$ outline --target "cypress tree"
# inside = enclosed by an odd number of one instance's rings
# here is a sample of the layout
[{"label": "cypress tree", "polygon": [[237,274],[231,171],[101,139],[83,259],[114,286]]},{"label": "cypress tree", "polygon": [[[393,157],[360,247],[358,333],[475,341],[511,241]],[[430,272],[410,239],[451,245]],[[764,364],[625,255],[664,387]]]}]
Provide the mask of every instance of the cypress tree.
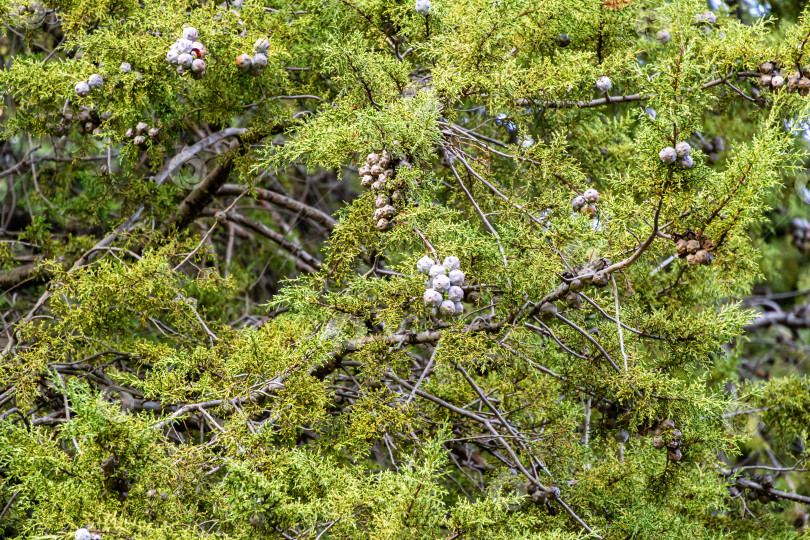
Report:
[{"label": "cypress tree", "polygon": [[642,0],[327,0],[49,0],[41,2],[1,2],[0,231],[0,525],[5,538],[144,539],[238,538],[349,539],[799,538],[806,531],[810,498],[805,445],[810,417],[808,363],[810,214],[806,172],[810,63],[810,12],[799,4]]}]

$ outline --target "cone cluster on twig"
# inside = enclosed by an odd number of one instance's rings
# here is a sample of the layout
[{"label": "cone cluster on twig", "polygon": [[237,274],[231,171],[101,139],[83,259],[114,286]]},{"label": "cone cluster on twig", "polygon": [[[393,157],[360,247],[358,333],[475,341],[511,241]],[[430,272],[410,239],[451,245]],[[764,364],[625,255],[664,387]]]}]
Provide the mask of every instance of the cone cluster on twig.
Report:
[{"label": "cone cluster on twig", "polygon": [[[573,266],[572,271],[567,270],[560,275],[565,280],[555,289],[556,297],[564,301],[569,308],[578,309],[582,307],[582,298],[580,294],[589,284],[595,287],[603,287],[608,284],[609,275],[603,271],[611,264],[607,258],[598,258],[586,265]],[[547,321],[555,318],[557,314],[557,308],[553,302],[545,302],[540,306],[539,314],[542,319]]]},{"label": "cone cluster on twig", "polygon": [[[765,90],[777,90],[783,87],[787,82],[784,77],[780,68],[780,63],[778,59],[771,62],[765,62],[759,66],[760,77],[757,82],[760,87]],[[796,84],[801,77],[800,73],[794,84],[794,91],[796,87]]]},{"label": "cone cluster on twig", "polygon": [[746,478],[740,477],[736,485],[729,487],[729,494],[733,497],[744,497],[750,502],[758,502],[765,504],[778,500],[778,498],[768,493],[774,486],[775,478],[771,473],[764,474],[754,474],[750,476],[749,481],[756,483],[762,486],[763,490],[759,490],[748,486],[744,486],[739,480]]},{"label": "cone cluster on twig", "polygon": [[544,489],[541,489],[532,482],[526,482],[525,487],[527,493],[535,504],[544,504],[557,498],[560,494],[559,488],[552,486],[548,486]]},{"label": "cone cluster on twig", "polygon": [[810,66],[803,66],[800,71],[795,71],[787,77],[787,85],[786,87],[788,92],[797,92],[803,96],[810,94]]},{"label": "cone cluster on twig", "polygon": [[375,191],[375,211],[373,215],[373,221],[377,229],[381,231],[389,230],[392,226],[392,221],[397,211],[395,206],[403,200],[405,187],[402,183],[398,184],[394,181],[397,165],[387,150],[383,150],[380,154],[370,153],[366,158],[365,164],[358,169],[363,187],[370,188]]},{"label": "cone cluster on twig", "polygon": [[261,75],[262,71],[266,67],[268,62],[267,55],[269,51],[269,41],[265,38],[259,38],[254,44],[254,53],[252,56],[247,54],[242,54],[236,57],[235,64],[240,70],[247,71],[252,75],[256,76]]},{"label": "cone cluster on twig", "polygon": [[682,434],[680,430],[676,428],[675,422],[670,419],[665,419],[657,426],[653,433],[652,446],[657,449],[667,449],[667,457],[668,461],[678,462],[682,459],[681,446],[681,442]]},{"label": "cone cluster on twig", "polygon": [[96,108],[83,105],[78,108],[78,111],[68,108],[58,113],[59,120],[51,122],[47,125],[55,136],[60,137],[67,135],[73,125],[76,124],[81,135],[92,134],[96,136],[102,136],[103,132],[100,127],[103,122],[108,121],[112,118],[112,112],[106,112],[99,114]]},{"label": "cone cluster on twig", "polygon": [[445,318],[464,315],[464,307],[462,303],[464,299],[464,293],[462,286],[465,280],[465,275],[460,269],[460,260],[454,256],[449,256],[445,258],[442,264],[436,264],[433,258],[426,256],[417,261],[417,269],[420,273],[427,274],[430,278],[425,282],[426,288],[423,297],[426,306],[431,307],[434,315]]},{"label": "cone cluster on twig", "polygon": [[689,265],[695,265],[699,264],[708,265],[714,260],[714,247],[710,238],[706,237],[698,238],[697,234],[692,230],[688,230],[683,234],[675,233],[671,236],[676,245],[676,252],[678,257],[685,258]]},{"label": "cone cluster on twig", "polygon": [[126,131],[125,136],[126,140],[131,140],[134,145],[142,149],[146,148],[148,139],[154,143],[159,141],[161,136],[161,129],[157,127],[150,127],[144,122],[139,122],[135,128],[131,128]]},{"label": "cone cluster on twig", "polygon": [[182,74],[189,70],[192,72],[192,76],[197,79],[202,78],[206,73],[206,65],[203,59],[207,54],[207,50],[199,40],[199,34],[196,28],[188,26],[183,29],[183,36],[175,41],[171,46],[166,56],[166,62],[171,65],[176,65],[176,73]]},{"label": "cone cluster on twig", "polygon": [[571,204],[573,212],[578,212],[584,215],[594,217],[597,211],[595,204],[599,201],[599,192],[595,189],[587,189],[583,194],[578,196],[573,199]]},{"label": "cone cluster on twig", "polygon": [[103,86],[104,80],[99,74],[91,74],[87,81],[81,81],[77,83],[74,88],[75,94],[81,98],[90,94],[92,90],[97,89]]},{"label": "cone cluster on twig", "polygon": [[674,148],[669,146],[663,148],[658,155],[660,160],[665,164],[672,164],[676,163],[679,168],[686,169],[690,169],[693,165],[693,159],[691,156],[691,145],[685,141],[681,141],[676,144]]}]

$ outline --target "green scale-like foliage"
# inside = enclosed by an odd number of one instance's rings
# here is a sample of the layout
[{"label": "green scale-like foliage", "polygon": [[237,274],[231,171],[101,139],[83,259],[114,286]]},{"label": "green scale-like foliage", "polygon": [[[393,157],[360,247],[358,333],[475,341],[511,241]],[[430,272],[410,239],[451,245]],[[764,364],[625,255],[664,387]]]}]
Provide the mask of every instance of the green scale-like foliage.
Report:
[{"label": "green scale-like foliage", "polygon": [[[68,538],[85,526],[107,539],[265,538],[350,539],[799,538],[793,523],[810,502],[803,450],[791,453],[787,445],[806,438],[809,415],[806,349],[760,382],[738,380],[752,344],[741,341],[756,312],[743,298],[763,279],[780,289],[810,284],[804,258],[775,258],[788,248],[769,237],[782,226],[771,210],[806,216],[808,211],[788,192],[806,154],[802,136],[810,102],[802,92],[767,90],[756,82],[762,62],[778,60],[786,77],[809,61],[810,13],[776,5],[785,18],[746,19],[721,6],[715,24],[697,20],[708,8],[697,0],[656,1],[546,0],[434,0],[427,18],[408,3],[373,0],[117,1],[59,1],[33,6],[5,1],[0,6],[12,59],[0,47],[0,87],[7,98],[0,133],[9,154],[33,159],[0,172],[3,213],[0,283],[11,283],[16,267],[34,261],[32,273],[3,292],[0,378],[0,524],[3,537]],[[416,269],[423,257],[457,256],[466,278],[463,317],[439,317],[423,300],[427,277]],[[774,501],[734,496],[735,466],[755,454],[786,464]],[[369,153],[391,153],[395,214],[387,228],[374,223],[377,191],[360,188],[358,171]],[[205,76],[178,75],[165,56],[186,25],[195,27],[207,51]],[[712,263],[697,266],[675,256],[677,236],[691,230],[712,241]],[[610,269],[601,287],[587,271],[581,309],[554,292],[587,266]],[[685,139],[693,143],[691,169],[662,163],[658,151]],[[234,60],[268,40],[267,66],[259,74],[240,70]],[[600,191],[593,216],[572,211],[572,200],[590,187]],[[128,132],[142,122],[161,131],[138,147]],[[94,73],[105,83],[82,98],[73,88]],[[653,445],[657,436],[680,441],[679,457]],[[170,170],[170,159],[187,151],[195,166]],[[601,76],[610,77],[612,102],[593,88]],[[726,149],[709,151],[698,142],[722,135]],[[99,121],[79,126],[76,117],[93,108]],[[539,317],[544,302],[553,302],[560,317]],[[790,335],[807,344],[805,327]],[[545,486],[559,491],[540,501]],[[229,183],[246,188],[239,199]]]}]

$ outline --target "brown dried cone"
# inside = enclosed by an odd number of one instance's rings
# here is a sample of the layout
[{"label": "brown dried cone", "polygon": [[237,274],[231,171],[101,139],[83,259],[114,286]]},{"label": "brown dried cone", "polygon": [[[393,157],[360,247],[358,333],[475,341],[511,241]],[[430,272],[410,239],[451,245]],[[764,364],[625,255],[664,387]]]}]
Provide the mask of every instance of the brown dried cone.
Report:
[{"label": "brown dried cone", "polygon": [[652,444],[654,448],[658,449],[662,449],[666,446],[663,437],[660,435],[655,435],[652,440]]},{"label": "brown dried cone", "polygon": [[803,77],[798,80],[797,89],[802,96],[807,95],[810,90],[810,78]]},{"label": "brown dried cone", "polygon": [[678,462],[682,459],[681,449],[669,449],[667,453],[667,457],[669,461]]},{"label": "brown dried cone", "polygon": [[709,264],[710,260],[710,254],[706,250],[702,249],[697,251],[694,255],[694,260],[696,264]]},{"label": "brown dried cone", "polygon": [[376,228],[381,231],[385,231],[389,229],[390,227],[390,221],[387,219],[383,218],[376,221]]},{"label": "brown dried cone", "polygon": [[380,193],[380,194],[375,195],[375,207],[377,208],[381,208],[389,204],[389,197],[388,197],[384,194]]},{"label": "brown dried cone", "polygon": [[677,439],[673,439],[666,442],[666,444],[667,448],[672,449],[676,449],[680,448],[681,444],[680,443]]},{"label": "brown dried cone", "polygon": [[542,319],[547,321],[555,318],[557,313],[557,309],[554,303],[550,302],[546,302],[541,305],[539,313],[541,318]]},{"label": "brown dried cone", "polygon": [[676,241],[676,252],[679,257],[685,257],[688,253],[688,248],[686,239],[681,238]]},{"label": "brown dried cone", "polygon": [[793,75],[788,76],[787,81],[787,92],[793,92],[797,90],[799,80],[801,79],[801,74],[797,71],[792,74]]},{"label": "brown dried cone", "polygon": [[565,298],[566,303],[570,308],[575,309],[580,309],[582,306],[582,300],[580,295],[574,292],[569,292]]},{"label": "brown dried cone", "polygon": [[694,231],[688,230],[683,234],[673,233],[673,239],[675,242],[675,247],[678,257],[686,258],[688,265],[703,264],[708,264],[712,262],[713,258],[712,252],[714,248],[711,238],[705,237],[699,239]]},{"label": "brown dried cone", "polygon": [[376,210],[373,215],[375,222],[379,222],[379,220],[384,219],[390,220],[394,217],[395,213],[395,208],[390,205],[386,205]]},{"label": "brown dried cone", "polygon": [[594,275],[591,281],[591,285],[598,287],[605,287],[608,283],[608,276],[605,272],[599,271],[594,274]]},{"label": "brown dried cone", "polygon": [[585,287],[585,283],[578,279],[574,279],[569,282],[569,290],[575,293],[578,293],[583,291]]}]

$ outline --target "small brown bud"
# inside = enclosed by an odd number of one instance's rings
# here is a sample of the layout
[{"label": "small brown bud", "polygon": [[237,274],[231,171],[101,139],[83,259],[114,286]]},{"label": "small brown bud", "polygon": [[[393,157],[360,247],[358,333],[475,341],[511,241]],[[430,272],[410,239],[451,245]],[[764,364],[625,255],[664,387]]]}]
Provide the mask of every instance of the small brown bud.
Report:
[{"label": "small brown bud", "polygon": [[679,462],[682,458],[681,450],[679,449],[671,449],[667,451],[667,456],[669,460],[675,462]]},{"label": "small brown bud", "polygon": [[223,211],[217,211],[214,216],[217,223],[223,223],[226,221],[227,217],[226,213]]},{"label": "small brown bud", "polygon": [[652,446],[657,449],[661,449],[664,448],[665,444],[664,439],[660,436],[654,436],[652,440]]},{"label": "small brown bud", "polygon": [[676,243],[676,251],[679,257],[682,257],[686,255],[688,251],[687,242],[686,240],[681,238]]},{"label": "small brown bud", "polygon": [[660,427],[661,429],[666,430],[670,430],[674,429],[676,425],[674,421],[670,419],[666,419],[661,422]]},{"label": "small brown bud", "polygon": [[383,219],[379,219],[376,223],[376,228],[381,231],[385,231],[389,229],[390,225],[390,223],[388,219],[381,218]]},{"label": "small brown bud", "polygon": [[693,240],[689,240],[687,243],[687,250],[688,252],[693,254],[698,251],[701,247],[700,243],[698,240],[694,239]]},{"label": "small brown bud", "polygon": [[569,290],[575,293],[581,292],[585,289],[585,285],[581,280],[577,279],[574,279],[569,282]]}]

